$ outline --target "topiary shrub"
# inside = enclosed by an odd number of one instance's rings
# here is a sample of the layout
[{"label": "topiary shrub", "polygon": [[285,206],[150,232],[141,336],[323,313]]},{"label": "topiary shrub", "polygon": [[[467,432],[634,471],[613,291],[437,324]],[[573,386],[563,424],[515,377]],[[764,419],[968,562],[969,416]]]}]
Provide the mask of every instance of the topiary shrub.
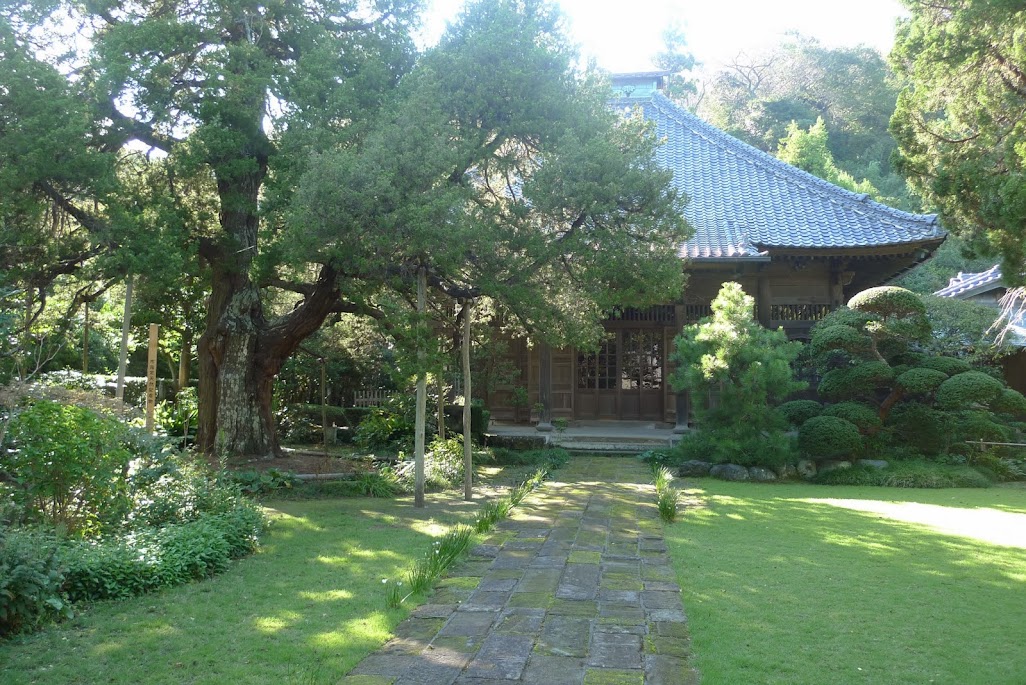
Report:
[{"label": "topiary shrub", "polygon": [[950,377],[956,375],[967,372],[972,370],[971,364],[959,358],[942,356],[932,356],[924,358],[920,363],[919,366],[940,371]]},{"label": "topiary shrub", "polygon": [[789,426],[796,428],[800,426],[809,419],[819,415],[822,411],[823,407],[820,403],[813,400],[795,400],[784,403],[777,407],[777,411],[783,416]]},{"label": "topiary shrub", "polygon": [[804,454],[816,459],[828,459],[848,456],[857,452],[862,447],[862,438],[857,427],[852,423],[844,419],[832,416],[819,416],[810,419],[803,424],[799,430],[798,439],[798,449]]},{"label": "topiary shrub", "polygon": [[865,290],[852,297],[848,303],[848,308],[870,315],[872,319],[865,327],[878,342],[884,338],[895,337],[904,340],[923,340],[929,335],[930,327],[925,305],[918,295],[904,288],[893,286],[882,286]]},{"label": "topiary shrub", "polygon": [[937,391],[935,400],[938,407],[942,409],[953,410],[963,409],[976,406],[988,407],[991,402],[1001,396],[1005,388],[1002,382],[985,373],[974,371],[970,371],[950,377],[941,384]]},{"label": "topiary shrub", "polygon": [[856,365],[828,371],[823,377],[818,387],[818,391],[821,397],[830,400],[848,399],[856,397],[873,397],[880,386],[889,384],[893,379],[893,370],[883,361],[867,361]]},{"label": "topiary shrub", "polygon": [[866,354],[872,350],[872,342],[870,338],[859,330],[847,325],[831,325],[817,328],[816,335],[810,343],[810,354],[818,356],[834,350],[842,350],[854,355]]},{"label": "topiary shrub", "polygon": [[1026,397],[1017,391],[1006,388],[1001,394],[991,402],[991,410],[1003,413],[1021,415],[1026,414]]},{"label": "topiary shrub", "polygon": [[943,451],[949,443],[949,435],[945,425],[947,416],[944,412],[938,411],[927,405],[917,402],[904,402],[895,406],[884,423],[892,434],[892,441],[911,450],[913,454],[926,455],[935,455]]},{"label": "topiary shrub", "polygon": [[825,407],[822,412],[822,416],[831,416],[844,419],[855,425],[862,434],[873,434],[879,430],[882,425],[876,410],[864,404],[853,402],[842,402]]},{"label": "topiary shrub", "polygon": [[952,445],[953,451],[963,454],[968,452],[968,442],[1010,442],[1012,438],[1012,430],[994,420],[994,415],[986,411],[962,411],[953,416],[954,421],[950,422],[948,428],[957,444]]},{"label": "topiary shrub", "polygon": [[898,385],[907,395],[932,395],[948,377],[944,372],[929,368],[919,367],[910,369],[897,376]]}]

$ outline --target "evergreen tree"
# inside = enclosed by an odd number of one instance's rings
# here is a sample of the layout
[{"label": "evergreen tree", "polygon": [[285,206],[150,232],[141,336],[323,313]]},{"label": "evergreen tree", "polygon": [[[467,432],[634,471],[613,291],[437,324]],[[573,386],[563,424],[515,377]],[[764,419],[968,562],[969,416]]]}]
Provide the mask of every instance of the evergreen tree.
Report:
[{"label": "evergreen tree", "polygon": [[900,24],[891,60],[896,72],[907,81],[890,125],[900,148],[899,170],[928,203],[937,207],[950,230],[962,232],[975,247],[990,246],[1003,256],[1003,276],[1011,285],[1026,283],[1026,147],[1026,118],[1026,48],[1022,39],[1026,16],[1022,3],[987,0],[917,2],[905,1],[911,16]]}]

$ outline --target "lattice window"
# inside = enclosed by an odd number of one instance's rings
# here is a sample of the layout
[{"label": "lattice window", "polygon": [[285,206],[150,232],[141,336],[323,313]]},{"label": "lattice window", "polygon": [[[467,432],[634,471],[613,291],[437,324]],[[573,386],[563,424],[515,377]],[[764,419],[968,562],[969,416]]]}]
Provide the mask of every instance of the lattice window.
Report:
[{"label": "lattice window", "polygon": [[661,389],[663,380],[662,355],[662,331],[640,330],[623,331],[623,355],[621,377],[621,389],[626,390],[649,389]]},{"label": "lattice window", "polygon": [[598,352],[588,353],[578,352],[578,389],[615,389],[616,371],[617,342],[615,334],[609,334],[601,343]]}]

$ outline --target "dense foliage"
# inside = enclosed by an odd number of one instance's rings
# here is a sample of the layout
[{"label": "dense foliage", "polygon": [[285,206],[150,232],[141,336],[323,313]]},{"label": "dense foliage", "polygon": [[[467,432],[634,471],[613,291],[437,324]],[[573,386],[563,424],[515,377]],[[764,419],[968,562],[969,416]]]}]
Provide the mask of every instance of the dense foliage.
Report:
[{"label": "dense foliage", "polygon": [[[29,317],[42,305],[58,276],[80,276],[89,286],[75,298],[74,312],[128,274],[178,273],[179,279],[162,290],[166,297],[182,300],[172,315],[149,296],[146,310],[173,318],[184,361],[200,306],[192,291],[209,291],[197,349],[199,386],[198,444],[203,450],[269,456],[277,450],[272,400],[275,377],[322,324],[346,313],[375,316],[409,357],[435,347],[422,319],[411,316],[408,297],[418,269],[424,268],[435,300],[492,297],[510,317],[558,343],[594,339],[603,306],[644,304],[675,297],[682,282],[675,246],[687,235],[681,201],[654,160],[655,141],[641,121],[607,109],[608,85],[595,72],[580,73],[556,7],[541,0],[470,3],[433,49],[418,54],[413,42],[422,3],[406,0],[369,3],[321,0],[300,5],[228,3],[205,12],[189,2],[9,5],[0,12],[0,92],[4,97],[0,143],[0,215],[8,228],[0,245],[0,272],[32,292],[18,303]],[[141,143],[159,155],[121,154]],[[61,34],[75,26],[89,27],[72,37]],[[286,388],[298,400],[304,388]]]},{"label": "dense foliage", "polygon": [[76,603],[100,599],[126,597],[225,571],[229,562],[253,551],[265,521],[259,509],[241,496],[239,486],[160,438],[153,438],[98,409],[33,397],[4,408],[6,431],[0,431],[0,596],[0,636],[33,628],[49,619],[70,615]]},{"label": "dense foliage", "polygon": [[[740,54],[711,80],[698,111],[716,126],[771,154],[779,154],[784,147],[797,145],[812,153],[818,162],[807,166],[798,159],[800,167],[835,183],[846,178],[879,201],[912,211],[919,209],[917,202],[909,195],[904,181],[890,165],[895,142],[888,131],[888,122],[894,110],[897,88],[887,64],[881,55],[867,46],[828,48],[811,39],[794,35],[781,45],[765,53]],[[834,169],[828,172],[821,163],[829,158]]]},{"label": "dense foliage", "polygon": [[1022,229],[1026,219],[1026,150],[1022,146],[1026,125],[1022,113],[1026,103],[1026,49],[1021,38],[1026,12],[1020,3],[985,0],[940,1],[927,3],[907,1],[910,17],[900,24],[890,62],[907,84],[900,95],[891,125],[900,150],[899,171],[907,177],[913,188],[940,211],[949,229],[962,232],[972,241],[995,248],[1003,256],[1003,275],[1010,284],[1022,284],[1026,278],[1026,243]]},{"label": "dense foliage", "polygon": [[783,433],[785,425],[775,407],[806,385],[795,379],[791,365],[800,352],[800,344],[789,342],[784,332],[764,329],[754,318],[754,299],[746,294],[738,283],[729,282],[724,285],[712,304],[712,315],[693,325],[685,327],[677,338],[674,358],[677,368],[670,381],[675,390],[688,389],[694,398],[708,397],[714,391],[718,398],[715,402],[696,402],[694,409],[700,429],[700,436],[683,441],[680,449],[686,451],[698,449],[712,455],[714,461],[732,461],[736,463],[777,463],[787,458],[789,443]]},{"label": "dense foliage", "polygon": [[965,359],[946,355],[931,334],[928,311],[921,298],[910,291],[895,287],[877,287],[859,294],[845,307],[831,314],[814,328],[808,351],[821,379],[818,388],[820,399],[829,404],[818,409],[806,402],[793,402],[780,408],[791,424],[799,428],[799,448],[811,458],[924,456],[936,459],[972,460],[976,454],[969,442],[1009,442],[1021,435],[1016,418],[1026,411],[1026,398],[1007,388],[997,372],[986,367],[975,368]]}]

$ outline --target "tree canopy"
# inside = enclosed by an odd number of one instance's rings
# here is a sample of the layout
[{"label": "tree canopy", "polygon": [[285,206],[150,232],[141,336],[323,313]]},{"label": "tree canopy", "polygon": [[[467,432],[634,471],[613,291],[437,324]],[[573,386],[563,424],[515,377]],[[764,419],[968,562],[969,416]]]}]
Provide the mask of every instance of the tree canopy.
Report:
[{"label": "tree canopy", "polygon": [[781,140],[789,137],[789,126],[808,131],[822,117],[826,144],[839,170],[859,180],[866,179],[878,192],[874,196],[889,204],[913,211],[919,208],[906,190],[904,180],[892,170],[890,158],[896,144],[886,128],[894,108],[897,90],[886,62],[878,52],[866,46],[850,48],[828,48],[807,37],[794,35],[772,51],[752,55],[740,54],[710,82],[700,109],[701,114],[720,128],[769,153],[776,154]]},{"label": "tree canopy", "polygon": [[[526,327],[555,343],[593,338],[602,308],[664,300],[683,282],[675,247],[686,234],[679,199],[653,161],[654,140],[641,120],[616,114],[606,108],[608,88],[597,75],[576,73],[557,10],[540,0],[471,3],[435,48],[418,55],[411,39],[420,3],[405,0],[281,2],[258,6],[236,1],[144,5],[112,0],[101,3],[8,6],[0,15],[0,215],[5,225],[4,265],[23,264],[18,283],[38,283],[42,293],[57,267],[72,273],[102,257],[111,278],[170,267],[204,280],[208,294],[204,330],[197,346],[200,386],[200,445],[206,449],[268,456],[276,447],[270,392],[282,365],[327,318],[347,311],[387,318],[395,298],[409,298],[413,274],[425,267],[432,288],[450,298],[491,296]],[[152,256],[129,264],[127,254]],[[76,41],[60,34],[62,29],[80,34]]]},{"label": "tree canopy", "polygon": [[923,2],[904,0],[911,16],[900,24],[891,60],[895,70],[906,82],[890,125],[900,149],[899,170],[927,202],[937,207],[949,228],[997,250],[1003,257],[1003,276],[1010,284],[1026,283],[1026,235],[1021,228],[1026,224],[1026,145],[1026,44],[1021,40],[1026,13],[1020,3],[983,0]]}]

